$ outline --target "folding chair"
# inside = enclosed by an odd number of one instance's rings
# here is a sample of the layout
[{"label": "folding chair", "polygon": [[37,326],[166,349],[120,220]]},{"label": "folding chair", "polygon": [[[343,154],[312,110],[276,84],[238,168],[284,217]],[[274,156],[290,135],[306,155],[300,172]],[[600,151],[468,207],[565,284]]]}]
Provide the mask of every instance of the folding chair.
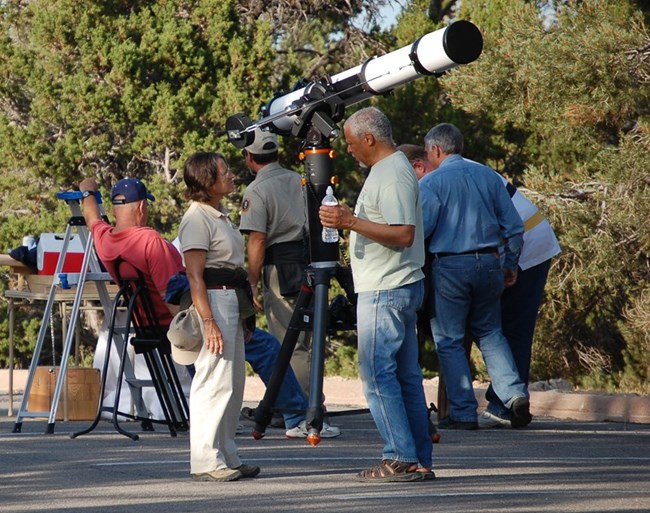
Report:
[{"label": "folding chair", "polygon": [[[118,420],[119,416],[134,420],[142,421],[142,428],[146,431],[153,430],[152,422],[167,424],[171,436],[176,436],[178,430],[185,431],[189,430],[189,408],[171,356],[171,346],[166,335],[168,327],[160,325],[143,273],[138,269],[120,259],[114,263],[114,267],[119,289],[116,295],[110,319],[105,361],[103,367],[100,397],[104,395],[111,346],[116,330],[123,329],[125,338],[134,333],[122,347],[113,408],[103,408],[100,403],[96,419],[90,427],[70,436],[73,438],[92,431],[98,424],[102,411],[112,411],[112,424],[118,432],[134,440],[138,440],[138,435],[128,432],[121,427]],[[156,420],[136,414],[119,411],[119,406],[125,362],[128,357],[128,344],[134,347],[135,354],[142,354],[150,375],[149,381],[127,377],[126,381],[132,391],[148,386],[154,387],[165,420]],[[120,307],[126,307],[126,320],[123,328],[116,327],[116,319]]]}]

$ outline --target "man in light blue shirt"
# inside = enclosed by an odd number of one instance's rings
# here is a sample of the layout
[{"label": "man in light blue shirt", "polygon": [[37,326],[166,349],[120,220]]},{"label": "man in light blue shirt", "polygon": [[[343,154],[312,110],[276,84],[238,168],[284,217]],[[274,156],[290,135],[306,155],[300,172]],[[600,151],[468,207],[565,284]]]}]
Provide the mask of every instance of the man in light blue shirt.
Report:
[{"label": "man in light blue shirt", "polygon": [[[432,289],[434,309],[431,325],[450,404],[450,416],[440,421],[439,427],[450,429],[477,429],[477,403],[473,392],[471,375],[463,344],[466,327],[470,331],[481,351],[496,394],[510,411],[512,427],[522,427],[531,422],[526,388],[519,377],[511,351],[501,329],[500,310],[500,297],[504,287],[514,285],[517,277],[517,265],[523,242],[524,226],[500,178],[488,167],[462,158],[463,136],[454,125],[444,123],[433,127],[423,139],[428,158],[436,171],[426,175],[419,183],[422,206],[425,239],[431,236],[427,250],[434,254],[432,269]],[[498,248],[503,242],[505,255],[502,267]]]}]

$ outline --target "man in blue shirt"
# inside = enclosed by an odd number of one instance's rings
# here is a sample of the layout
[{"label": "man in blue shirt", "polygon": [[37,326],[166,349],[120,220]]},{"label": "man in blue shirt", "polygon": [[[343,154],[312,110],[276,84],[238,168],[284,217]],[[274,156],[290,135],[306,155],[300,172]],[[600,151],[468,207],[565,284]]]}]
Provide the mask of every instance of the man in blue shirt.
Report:
[{"label": "man in blue shirt", "polygon": [[[432,287],[434,310],[431,325],[450,404],[450,416],[440,422],[439,427],[450,429],[477,429],[477,402],[474,395],[470,370],[463,344],[466,328],[471,332],[481,351],[495,392],[511,413],[512,427],[524,426],[531,422],[526,388],[519,377],[511,351],[501,329],[500,310],[500,297],[504,287],[514,285],[517,277],[517,265],[523,242],[524,226],[500,178],[488,167],[462,158],[463,138],[456,126],[444,123],[433,127],[423,139],[428,158],[436,171],[425,175],[419,183],[422,206],[425,239],[431,236],[427,250],[434,254],[432,269]],[[504,243],[503,268],[499,255],[499,246]]]}]

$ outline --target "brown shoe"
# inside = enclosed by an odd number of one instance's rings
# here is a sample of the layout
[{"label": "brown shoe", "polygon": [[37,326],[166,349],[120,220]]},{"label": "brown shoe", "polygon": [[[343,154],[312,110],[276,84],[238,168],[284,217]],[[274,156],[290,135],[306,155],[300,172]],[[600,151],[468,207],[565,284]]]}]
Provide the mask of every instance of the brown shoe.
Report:
[{"label": "brown shoe", "polygon": [[201,473],[191,474],[192,479],[199,481],[226,482],[235,481],[243,477],[242,473],[236,469],[232,469],[226,468],[224,469],[216,469],[205,473]]},{"label": "brown shoe", "polygon": [[417,470],[417,464],[385,459],[378,465],[367,470],[361,472],[357,475],[357,479],[362,482],[407,482],[425,480],[425,475]]},{"label": "brown shoe", "polygon": [[435,473],[429,468],[422,467],[418,467],[417,472],[421,473],[424,477],[423,476],[423,480],[435,480],[436,478]]}]

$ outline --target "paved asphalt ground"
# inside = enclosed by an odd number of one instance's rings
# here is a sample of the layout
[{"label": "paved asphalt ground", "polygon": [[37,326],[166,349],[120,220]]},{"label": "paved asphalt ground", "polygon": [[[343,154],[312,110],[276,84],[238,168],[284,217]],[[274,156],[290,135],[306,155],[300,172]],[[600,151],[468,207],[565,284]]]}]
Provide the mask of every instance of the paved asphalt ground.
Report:
[{"label": "paved asphalt ground", "polygon": [[[435,482],[371,484],[355,482],[355,473],[378,462],[382,444],[369,413],[337,416],[331,421],[343,429],[342,437],[322,441],[316,448],[301,440],[287,440],[281,430],[268,428],[266,438],[256,441],[248,434],[237,437],[243,461],[263,467],[258,478],[229,483],[194,482],[189,477],[189,441],[186,433],[173,438],[160,426],[155,433],[143,433],[136,443],[116,433],[110,424],[103,421],[93,433],[71,440],[67,434],[87,426],[87,422],[57,422],[54,434],[45,435],[46,419],[24,420],[21,434],[13,434],[14,419],[6,417],[6,410],[0,413],[0,512],[133,512],[142,513],[217,512],[265,513],[274,512],[501,512],[650,512],[650,424],[596,423],[536,419],[527,430],[442,431],[441,443],[434,445]],[[139,425],[129,422],[126,426],[134,431]],[[253,424],[245,423],[248,432]]]}]

